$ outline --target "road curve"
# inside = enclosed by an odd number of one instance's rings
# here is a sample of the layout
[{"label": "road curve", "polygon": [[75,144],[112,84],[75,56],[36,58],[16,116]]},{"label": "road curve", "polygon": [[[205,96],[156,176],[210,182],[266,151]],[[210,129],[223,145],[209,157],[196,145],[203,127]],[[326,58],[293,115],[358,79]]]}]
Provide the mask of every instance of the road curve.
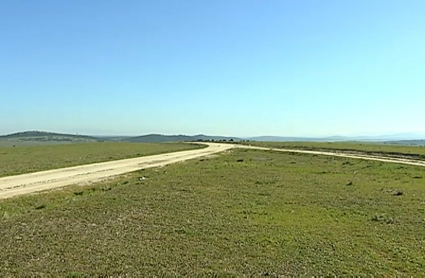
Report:
[{"label": "road curve", "polygon": [[98,181],[107,178],[142,169],[162,166],[173,163],[209,155],[224,151],[231,149],[234,145],[222,144],[215,144],[205,143],[209,146],[207,148],[169,153],[157,155],[134,158],[71,167],[32,173],[0,178],[0,199],[61,187],[73,184],[81,184]]},{"label": "road curve", "polygon": [[71,167],[7,177],[0,178],[0,199],[61,187],[73,184],[83,184],[98,181],[107,178],[142,169],[162,166],[173,163],[218,153],[234,148],[238,148],[297,153],[332,156],[386,162],[395,163],[425,167],[425,161],[421,161],[397,158],[392,158],[380,156],[373,156],[358,154],[348,154],[336,152],[309,151],[305,150],[270,148],[242,145],[211,143],[203,143],[209,146],[207,148],[194,150],[176,152],[150,156],[99,163]]}]

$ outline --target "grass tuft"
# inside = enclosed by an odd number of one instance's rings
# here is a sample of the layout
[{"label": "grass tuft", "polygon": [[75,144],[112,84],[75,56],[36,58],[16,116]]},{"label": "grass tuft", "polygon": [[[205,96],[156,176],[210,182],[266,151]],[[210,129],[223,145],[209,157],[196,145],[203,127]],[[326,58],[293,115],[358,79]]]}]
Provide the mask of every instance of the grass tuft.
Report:
[{"label": "grass tuft", "polygon": [[44,204],[42,204],[35,207],[36,210],[40,210],[46,208],[46,205]]},{"label": "grass tuft", "polygon": [[394,224],[394,219],[391,217],[389,217],[383,214],[381,214],[377,215],[379,214],[375,215],[371,218],[372,221],[377,222],[382,222],[388,224]]},{"label": "grass tuft", "polygon": [[404,194],[403,191],[399,190],[397,190],[393,192],[392,195],[395,196],[402,196]]}]

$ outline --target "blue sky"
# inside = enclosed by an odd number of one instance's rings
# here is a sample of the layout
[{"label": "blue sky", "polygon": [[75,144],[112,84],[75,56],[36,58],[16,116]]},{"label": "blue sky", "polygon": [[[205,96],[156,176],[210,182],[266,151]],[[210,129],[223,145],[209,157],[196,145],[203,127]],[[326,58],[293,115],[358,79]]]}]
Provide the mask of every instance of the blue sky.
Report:
[{"label": "blue sky", "polygon": [[100,135],[137,135],[149,133],[180,134],[209,134],[239,136],[273,135],[290,136],[314,136],[393,133],[402,132],[425,132],[425,1],[358,0],[354,1],[214,0],[99,1],[15,0],[0,2],[0,134],[29,130],[39,130]]}]

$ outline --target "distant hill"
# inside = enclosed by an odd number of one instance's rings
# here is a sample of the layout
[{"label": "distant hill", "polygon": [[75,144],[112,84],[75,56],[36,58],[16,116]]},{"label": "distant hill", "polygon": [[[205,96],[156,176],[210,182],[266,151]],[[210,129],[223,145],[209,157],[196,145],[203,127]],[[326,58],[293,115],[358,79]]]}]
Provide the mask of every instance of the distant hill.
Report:
[{"label": "distant hill", "polygon": [[173,142],[196,141],[240,141],[245,140],[271,142],[337,142],[348,141],[371,142],[379,142],[388,144],[425,146],[425,140],[425,136],[414,135],[417,138],[409,138],[410,134],[398,134],[382,136],[351,136],[347,137],[341,136],[319,137],[293,137],[271,136],[263,136],[247,138],[230,137],[222,136],[212,136],[200,134],[192,136],[186,135],[173,135],[151,134],[133,137],[129,136],[92,136],[72,134],[68,134],[40,131],[26,131],[0,136],[1,145],[15,145],[15,142],[20,143],[16,145],[51,144],[69,143],[80,142],[96,142],[111,141],[134,142]]},{"label": "distant hill", "polygon": [[150,135],[146,135],[128,138],[124,138],[123,141],[130,142],[172,142],[195,141],[213,141],[211,140],[217,141],[224,140],[229,141],[231,140],[236,141],[240,141],[241,139],[240,138],[232,137],[217,136],[197,135],[193,136],[183,135],[168,135],[152,134],[148,134]]},{"label": "distant hill", "polygon": [[76,142],[95,142],[110,141],[133,142],[173,142],[196,141],[241,141],[242,139],[234,137],[199,135],[192,136],[184,135],[170,135],[152,134],[134,137],[126,136],[100,136],[98,137],[83,135],[65,134],[40,131],[24,131],[26,132],[21,132],[0,136],[0,140],[5,146],[4,142],[9,142],[9,144],[22,143],[16,145],[25,145],[42,144]]},{"label": "distant hill", "polygon": [[0,140],[4,140],[22,142],[27,141],[50,142],[83,142],[81,141],[88,142],[94,142],[103,141],[102,139],[90,136],[82,135],[65,134],[49,132],[39,131],[26,131],[24,132],[20,132],[7,135],[0,136]]}]

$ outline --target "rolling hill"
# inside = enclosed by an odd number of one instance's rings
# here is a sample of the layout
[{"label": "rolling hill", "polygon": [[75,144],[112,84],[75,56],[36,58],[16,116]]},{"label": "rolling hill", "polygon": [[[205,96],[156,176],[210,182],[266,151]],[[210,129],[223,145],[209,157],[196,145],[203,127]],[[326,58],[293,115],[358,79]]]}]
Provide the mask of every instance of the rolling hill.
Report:
[{"label": "rolling hill", "polygon": [[81,135],[65,134],[49,132],[39,131],[24,131],[26,132],[21,132],[0,136],[0,146],[23,145],[32,145],[55,144],[67,143],[88,142],[100,142],[105,140],[91,136]]}]

